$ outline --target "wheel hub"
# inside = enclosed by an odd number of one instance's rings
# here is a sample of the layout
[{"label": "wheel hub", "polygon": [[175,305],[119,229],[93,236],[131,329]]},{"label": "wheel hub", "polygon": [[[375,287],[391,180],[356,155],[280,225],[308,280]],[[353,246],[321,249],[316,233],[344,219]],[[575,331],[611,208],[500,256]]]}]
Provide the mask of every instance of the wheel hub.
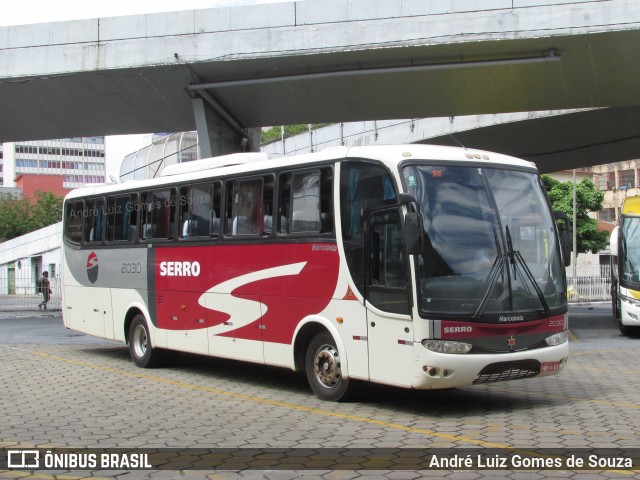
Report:
[{"label": "wheel hub", "polygon": [[337,350],[330,345],[325,345],[319,349],[315,356],[314,369],[316,377],[320,383],[322,385],[328,388],[334,387],[340,379],[341,375],[339,356]]},{"label": "wheel hub", "polygon": [[138,356],[142,358],[145,354],[147,349],[147,335],[145,330],[142,326],[138,325],[135,330],[133,339],[135,351]]}]

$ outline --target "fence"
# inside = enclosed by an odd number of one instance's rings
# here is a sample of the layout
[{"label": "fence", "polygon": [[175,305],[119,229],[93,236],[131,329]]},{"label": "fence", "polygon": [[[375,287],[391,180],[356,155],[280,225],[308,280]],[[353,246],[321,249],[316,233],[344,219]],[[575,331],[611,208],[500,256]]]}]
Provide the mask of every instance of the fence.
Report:
[{"label": "fence", "polygon": [[569,302],[600,301],[610,301],[611,297],[610,286],[611,288],[610,273],[610,265],[598,265],[600,266],[579,271],[574,280],[573,275],[573,271],[571,267],[567,268],[568,298]]},{"label": "fence", "polygon": [[[2,293],[0,293],[0,311],[18,311],[39,310],[39,304],[43,301],[43,295],[38,293],[37,282],[37,278],[29,276],[10,277],[12,278],[0,278],[0,286],[2,286]],[[61,310],[61,283],[59,277],[52,277],[50,280],[50,286],[52,293],[49,301],[47,305],[48,310]]]},{"label": "fence", "polygon": [[[591,272],[583,270],[573,281],[571,268],[567,268],[568,298],[569,302],[604,301],[611,301],[609,266],[603,265]],[[14,288],[17,292],[10,294],[4,293],[0,295],[0,311],[26,310],[38,310],[38,305],[42,300],[42,294],[37,294],[37,282],[35,278],[15,279],[21,287]],[[61,310],[61,299],[60,278],[50,278],[52,294],[48,306],[48,310]],[[0,285],[8,285],[7,279],[0,279]]]}]

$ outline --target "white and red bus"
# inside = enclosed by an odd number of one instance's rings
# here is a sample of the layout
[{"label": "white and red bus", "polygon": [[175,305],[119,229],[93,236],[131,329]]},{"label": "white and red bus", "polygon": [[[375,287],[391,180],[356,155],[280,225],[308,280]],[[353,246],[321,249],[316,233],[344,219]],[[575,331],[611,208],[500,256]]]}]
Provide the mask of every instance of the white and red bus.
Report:
[{"label": "white and red bus", "polygon": [[534,164],[498,154],[466,149],[420,145],[334,148],[307,155],[271,159],[260,153],[236,154],[167,167],[160,178],[72,190],[64,202],[63,314],[66,327],[100,337],[127,342],[136,365],[149,368],[166,362],[169,351],[182,351],[284,367],[306,372],[311,389],[322,399],[342,400],[360,380],[418,389],[444,388],[556,374],[564,368],[568,355],[568,323],[563,251],[552,211]]}]

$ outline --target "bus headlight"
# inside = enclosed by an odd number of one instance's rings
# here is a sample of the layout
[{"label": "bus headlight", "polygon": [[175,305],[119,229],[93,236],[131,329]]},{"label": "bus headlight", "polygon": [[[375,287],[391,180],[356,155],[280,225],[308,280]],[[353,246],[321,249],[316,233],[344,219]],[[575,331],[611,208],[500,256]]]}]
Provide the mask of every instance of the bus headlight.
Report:
[{"label": "bus headlight", "polygon": [[640,307],[640,300],[630,297],[624,295],[620,295],[620,299],[624,302],[629,304],[633,306]]},{"label": "bus headlight", "polygon": [[432,340],[426,339],[421,342],[424,347],[431,351],[439,353],[456,354],[466,354],[472,349],[472,345],[467,343],[445,340]]},{"label": "bus headlight", "polygon": [[568,331],[564,331],[550,336],[545,339],[545,342],[550,346],[556,346],[564,343],[568,341]]}]

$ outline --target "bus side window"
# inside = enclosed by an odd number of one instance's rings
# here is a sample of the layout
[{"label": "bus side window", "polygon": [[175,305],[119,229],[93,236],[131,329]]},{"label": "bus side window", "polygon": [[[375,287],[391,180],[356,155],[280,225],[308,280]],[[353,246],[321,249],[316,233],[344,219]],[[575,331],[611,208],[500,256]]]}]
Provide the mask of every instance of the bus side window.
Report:
[{"label": "bus side window", "polygon": [[231,236],[256,235],[261,232],[263,219],[262,215],[263,209],[263,178],[243,180],[234,182],[233,194]]},{"label": "bus side window", "polygon": [[334,228],[333,217],[333,169],[329,167],[322,167],[321,169],[301,171],[287,172],[280,174],[278,192],[278,213],[280,225],[279,233],[332,233]]},{"label": "bus side window", "polygon": [[104,203],[103,199],[95,199],[87,201],[87,208],[85,218],[84,239],[86,243],[99,243],[104,239],[103,232]]},{"label": "bus side window", "polygon": [[340,202],[343,244],[346,260],[352,277],[357,288],[362,292],[364,291],[364,270],[363,259],[364,233],[363,228],[366,215],[372,208],[381,206],[392,201],[397,197],[393,181],[389,172],[385,167],[368,162],[353,160],[341,164],[340,193]]},{"label": "bus side window", "polygon": [[302,232],[320,232],[320,171],[309,171],[311,172],[295,173],[293,176],[293,181],[291,227],[291,233]]},{"label": "bus side window", "polygon": [[[201,184],[190,187],[182,187],[180,191],[180,198],[179,203],[181,208],[180,219],[180,227],[179,238],[185,239],[193,237],[204,237],[219,234],[219,198],[217,198],[217,210],[214,205],[214,202],[219,195],[219,185],[217,184]],[[216,219],[217,232],[212,232],[212,226]],[[216,196],[216,186],[218,191]]]},{"label": "bus side window", "polygon": [[333,169],[329,167],[321,168],[320,199],[320,211],[321,233],[328,233],[333,232],[334,228],[333,203]]},{"label": "bus side window", "polygon": [[65,211],[66,222],[65,223],[65,238],[71,243],[76,244],[80,244],[82,239],[82,235],[84,203],[81,201],[75,201],[67,203]]},{"label": "bus side window", "polygon": [[134,214],[130,195],[115,197],[108,197],[107,202],[107,241],[111,242],[116,241],[129,241],[131,233],[131,225],[132,217],[136,216]]},{"label": "bus side window", "polygon": [[408,267],[401,225],[401,213],[397,207],[375,212],[369,217],[368,245],[369,251],[366,256],[368,260],[367,283],[367,298],[372,305],[384,311],[393,313],[406,314],[410,313],[410,297],[407,273]]},{"label": "bus side window", "polygon": [[172,213],[175,209],[176,199],[172,195],[171,189],[149,192],[145,192],[142,197],[142,238],[147,240],[150,239],[170,239],[172,223],[171,219],[173,218]]}]

